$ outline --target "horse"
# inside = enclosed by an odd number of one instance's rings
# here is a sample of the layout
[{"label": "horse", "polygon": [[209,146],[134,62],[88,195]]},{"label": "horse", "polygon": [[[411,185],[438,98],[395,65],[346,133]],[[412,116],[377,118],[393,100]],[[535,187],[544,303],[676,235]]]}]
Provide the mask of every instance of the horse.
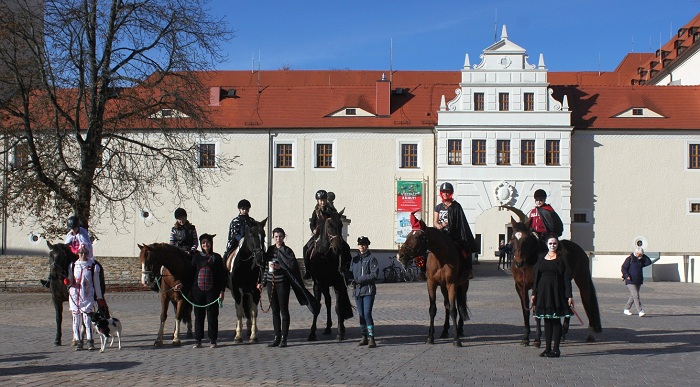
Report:
[{"label": "horse", "polygon": [[[338,333],[335,341],[341,341],[345,339],[345,329],[344,320],[352,318],[353,314],[343,270],[348,266],[351,259],[350,250],[348,244],[341,236],[342,226],[341,216],[345,210],[338,212],[326,213],[327,217],[319,229],[318,236],[310,253],[309,267],[306,268],[313,280],[313,295],[319,303],[324,295],[327,314],[327,323],[323,334],[330,334],[332,325],[331,310],[330,287],[333,287],[336,298],[336,313],[338,320]],[[314,314],[308,341],[316,341],[317,320],[320,310]]]},{"label": "horse", "polygon": [[49,249],[50,283],[50,291],[55,311],[56,333],[54,345],[60,346],[62,337],[61,324],[62,326],[63,303],[69,300],[69,296],[68,287],[63,283],[64,279],[68,278],[68,272],[70,264],[74,262],[78,259],[77,255],[72,252],[68,245],[62,243],[52,244],[47,241],[47,245]]},{"label": "horse", "polygon": [[244,237],[240,240],[238,248],[228,255],[226,262],[229,273],[229,281],[228,286],[235,301],[237,319],[235,343],[243,343],[243,319],[246,319],[249,343],[258,343],[257,331],[257,307],[260,301],[261,293],[257,288],[260,275],[260,270],[265,250],[265,227],[266,219],[246,228]]},{"label": "horse", "polygon": [[469,319],[467,304],[467,293],[470,281],[461,279],[459,274],[463,264],[460,248],[447,234],[435,228],[421,224],[421,228],[411,231],[407,236],[405,242],[398,251],[397,258],[406,268],[417,256],[423,256],[427,250],[426,274],[427,286],[430,304],[429,308],[430,324],[426,343],[434,345],[434,337],[435,329],[434,322],[437,311],[436,300],[436,290],[439,285],[443,295],[446,317],[440,338],[447,338],[449,333],[449,318],[452,322],[456,329],[452,344],[457,347],[463,346],[460,339],[463,334],[464,321]]},{"label": "horse", "polygon": [[[151,287],[158,286],[161,304],[160,325],[157,338],[153,345],[158,346],[163,344],[164,327],[167,317],[168,307],[171,303],[175,310],[175,329],[173,335],[172,345],[181,346],[180,331],[182,322],[187,323],[187,337],[192,337],[192,320],[191,316],[192,306],[185,298],[190,292],[195,274],[190,255],[177,247],[164,243],[155,243],[148,245],[138,245],[140,252],[139,258],[142,265],[142,285]],[[175,288],[179,284],[179,291]]]},{"label": "horse", "polygon": [[[513,248],[513,261],[511,267],[511,271],[515,284],[515,288],[520,300],[524,323],[524,335],[521,341],[521,345],[525,346],[529,345],[530,329],[529,317],[530,313],[530,299],[527,292],[533,288],[535,277],[535,265],[538,259],[539,245],[538,237],[522,222],[516,222],[511,216],[511,223],[513,230],[512,244]],[[581,300],[589,320],[588,335],[585,341],[590,342],[596,341],[593,333],[602,333],[601,319],[597,297],[590,270],[588,256],[580,246],[570,240],[560,240],[561,249],[566,252],[565,256],[574,281],[579,289]],[[534,347],[540,347],[541,339],[541,320],[536,319],[536,335],[534,341]],[[567,334],[569,326],[569,318],[565,318],[562,333]]]}]

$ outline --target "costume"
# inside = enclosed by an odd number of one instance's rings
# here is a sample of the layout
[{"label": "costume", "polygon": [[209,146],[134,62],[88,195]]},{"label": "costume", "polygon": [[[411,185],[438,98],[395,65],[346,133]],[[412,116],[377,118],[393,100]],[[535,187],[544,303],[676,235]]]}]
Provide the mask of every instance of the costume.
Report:
[{"label": "costume", "polygon": [[192,288],[192,293],[193,303],[200,306],[214,303],[205,307],[194,306],[195,324],[195,340],[199,343],[203,339],[204,321],[205,315],[207,320],[207,333],[211,344],[216,344],[218,336],[218,326],[219,302],[214,302],[225,289],[227,282],[227,273],[222,257],[217,253],[208,254],[204,252],[198,252],[192,259],[192,265],[195,269],[196,276]]},{"label": "costume", "polygon": [[169,244],[176,246],[181,249],[192,254],[198,249],[198,237],[196,227],[188,222],[181,225],[177,223],[172,227],[169,242]]},{"label": "costume", "polygon": [[539,356],[554,357],[559,357],[559,346],[562,334],[561,317],[569,317],[573,315],[567,300],[572,297],[571,273],[563,253],[559,252],[556,260],[545,260],[546,253],[541,255],[535,267],[535,279],[532,292],[534,299],[534,313],[535,317],[544,319],[545,330],[546,350]]},{"label": "costume", "polygon": [[78,227],[78,233],[75,233],[72,229],[68,232],[65,238],[65,244],[69,245],[72,252],[77,255],[79,247],[82,243],[87,248],[88,252],[88,258],[94,258],[93,252],[93,248],[92,243],[87,230],[82,227]]},{"label": "costume", "polygon": [[543,204],[542,206],[533,208],[528,214],[527,224],[529,228],[541,236],[548,234],[553,234],[558,237],[562,235],[563,231],[563,224],[559,216],[549,204]]},{"label": "costume", "polygon": [[310,267],[310,260],[315,241],[318,237],[318,231],[330,215],[337,212],[333,206],[327,204],[326,206],[321,207],[317,204],[310,218],[310,228],[312,232],[312,236],[303,248],[303,255],[306,272],[305,278],[311,278],[308,272],[308,268]]},{"label": "costume", "polygon": [[624,310],[628,312],[633,303],[637,309],[638,313],[643,314],[643,310],[639,295],[640,288],[643,283],[643,268],[652,264],[651,258],[644,254],[639,258],[632,254],[626,258],[621,267],[622,276],[628,289],[631,293]]},{"label": "costume", "polygon": [[232,220],[230,224],[229,230],[228,239],[226,250],[224,256],[227,259],[230,254],[237,248],[241,239],[245,236],[247,228],[254,225],[257,221],[248,215],[240,214]]},{"label": "costume", "polygon": [[80,340],[79,349],[82,349],[82,345],[80,329],[82,323],[86,329],[85,335],[91,344],[93,339],[92,332],[92,325],[90,314],[97,310],[96,299],[103,299],[102,291],[99,285],[101,268],[92,257],[84,261],[78,260],[69,265],[68,279],[69,285],[69,309],[71,310],[73,318],[73,335],[75,340]]},{"label": "costume", "polygon": [[378,277],[378,262],[377,258],[373,256],[369,250],[365,250],[367,251],[352,258],[350,266],[353,276],[353,283],[354,287],[353,294],[355,298],[358,313],[360,320],[361,335],[365,336],[374,337],[374,324],[372,314],[373,305],[376,293],[376,287],[375,283]]},{"label": "costume", "polygon": [[457,242],[463,251],[463,256],[466,268],[470,273],[472,270],[472,263],[471,254],[478,251],[477,245],[461,205],[457,201],[453,200],[449,206],[444,203],[440,203],[436,205],[434,210],[438,215],[439,222],[442,223],[447,219],[447,224],[442,230],[448,233],[451,239]]}]

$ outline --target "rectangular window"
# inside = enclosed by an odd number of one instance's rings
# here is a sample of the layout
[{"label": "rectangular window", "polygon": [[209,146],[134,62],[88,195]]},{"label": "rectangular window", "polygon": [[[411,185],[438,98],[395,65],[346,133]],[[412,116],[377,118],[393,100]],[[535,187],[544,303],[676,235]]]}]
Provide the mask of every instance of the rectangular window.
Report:
[{"label": "rectangular window", "polygon": [[474,93],[474,111],[484,111],[484,93]]},{"label": "rectangular window", "polygon": [[521,165],[535,165],[535,140],[521,140]]},{"label": "rectangular window", "polygon": [[690,203],[690,212],[693,213],[700,213],[700,203]]},{"label": "rectangular window", "polygon": [[329,143],[316,143],[316,168],[333,168],[333,144]]},{"label": "rectangular window", "polygon": [[215,144],[199,144],[199,168],[216,168],[216,148]]},{"label": "rectangular window", "polygon": [[454,139],[452,140],[448,140],[448,165],[462,165],[462,140],[458,139]]},{"label": "rectangular window", "polygon": [[347,108],[346,111],[346,115],[356,115],[356,109],[354,108]]},{"label": "rectangular window", "polygon": [[14,146],[13,153],[12,167],[19,169],[28,167],[30,161],[29,150],[27,143],[21,143]]},{"label": "rectangular window", "polygon": [[293,168],[293,148],[292,144],[276,144],[276,163],[275,168]]},{"label": "rectangular window", "polygon": [[690,144],[689,147],[689,169],[700,169],[700,144]]},{"label": "rectangular window", "polygon": [[546,165],[554,166],[555,165],[560,165],[560,140],[546,140]]},{"label": "rectangular window", "polygon": [[574,213],[573,220],[574,223],[587,223],[587,214],[583,213]]},{"label": "rectangular window", "polygon": [[486,165],[486,140],[472,140],[472,165]]},{"label": "rectangular window", "polygon": [[418,168],[418,144],[401,144],[401,168]]},{"label": "rectangular window", "polygon": [[509,111],[509,94],[507,93],[499,93],[499,111]]},{"label": "rectangular window", "polygon": [[497,165],[510,165],[510,140],[497,140]]},{"label": "rectangular window", "polygon": [[524,111],[534,111],[534,93],[524,93]]},{"label": "rectangular window", "polygon": [[639,108],[636,108],[632,109],[632,115],[636,116],[640,116],[643,115],[643,109]]}]

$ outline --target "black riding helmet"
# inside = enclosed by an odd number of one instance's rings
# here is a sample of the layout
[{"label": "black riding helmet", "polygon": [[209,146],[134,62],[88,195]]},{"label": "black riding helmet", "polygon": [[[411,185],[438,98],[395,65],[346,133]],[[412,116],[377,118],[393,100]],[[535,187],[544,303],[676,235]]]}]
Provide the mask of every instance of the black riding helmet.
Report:
[{"label": "black riding helmet", "polygon": [[368,246],[370,245],[370,241],[367,236],[362,236],[358,238],[357,243],[359,245],[363,245]]},{"label": "black riding helmet", "polygon": [[535,199],[539,199],[546,200],[547,196],[547,194],[543,189],[539,189],[534,192],[534,197]]},{"label": "black riding helmet", "polygon": [[67,228],[72,229],[78,228],[80,226],[80,222],[77,216],[70,216],[67,220]]},{"label": "black riding helmet", "polygon": [[174,218],[177,219],[183,218],[188,216],[186,210],[182,208],[177,208],[174,213]]},{"label": "black riding helmet", "polygon": [[443,183],[442,183],[440,187],[440,192],[454,192],[454,189],[451,183],[447,182]]},{"label": "black riding helmet", "polygon": [[248,211],[251,207],[251,203],[246,199],[243,199],[238,202],[238,209],[248,209]]},{"label": "black riding helmet", "polygon": [[315,195],[316,200],[324,199],[327,200],[328,198],[328,193],[324,190],[318,190]]}]

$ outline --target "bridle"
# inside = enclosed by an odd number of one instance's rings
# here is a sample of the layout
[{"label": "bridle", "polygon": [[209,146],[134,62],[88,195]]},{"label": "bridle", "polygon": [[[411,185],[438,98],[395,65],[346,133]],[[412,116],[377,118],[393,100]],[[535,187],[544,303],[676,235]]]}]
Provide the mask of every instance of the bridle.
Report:
[{"label": "bridle", "polygon": [[414,246],[410,246],[404,243],[400,249],[404,251],[404,255],[406,255],[412,259],[416,257],[416,253],[421,250],[424,250],[420,247],[425,243],[425,232],[422,230],[415,230],[411,232],[415,235],[416,242],[417,242]]}]

